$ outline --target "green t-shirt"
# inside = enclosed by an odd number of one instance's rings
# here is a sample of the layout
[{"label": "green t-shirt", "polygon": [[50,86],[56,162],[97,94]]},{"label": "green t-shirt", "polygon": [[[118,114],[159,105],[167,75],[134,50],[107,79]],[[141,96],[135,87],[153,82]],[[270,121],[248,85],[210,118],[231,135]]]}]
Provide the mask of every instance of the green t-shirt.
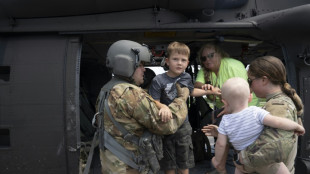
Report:
[{"label": "green t-shirt", "polygon": [[[240,77],[246,80],[247,80],[247,72],[243,64],[238,60],[231,58],[222,58],[218,74],[218,76],[213,72],[211,72],[210,77],[211,75],[210,81],[213,86],[221,88],[225,81],[233,77]],[[197,75],[196,80],[198,82],[200,82],[205,84],[203,69],[200,69]],[[253,94],[253,98],[251,102],[250,101],[249,106],[260,106],[260,102],[258,98],[256,97],[254,93],[251,94]],[[219,96],[217,96],[215,102],[215,107],[220,108],[224,105],[221,101]]]}]

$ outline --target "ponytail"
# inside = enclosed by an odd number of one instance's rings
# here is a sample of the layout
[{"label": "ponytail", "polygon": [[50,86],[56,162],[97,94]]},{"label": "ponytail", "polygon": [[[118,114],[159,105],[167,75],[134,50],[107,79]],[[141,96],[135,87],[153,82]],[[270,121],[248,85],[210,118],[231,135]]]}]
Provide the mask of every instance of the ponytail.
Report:
[{"label": "ponytail", "polygon": [[304,107],[301,99],[296,92],[294,88],[292,88],[290,84],[286,82],[282,85],[282,91],[291,98],[295,105],[297,110],[297,116],[301,116],[302,115],[304,111],[303,109]]},{"label": "ponytail", "polygon": [[211,74],[209,70],[208,70],[204,67],[203,66],[203,70],[204,76],[205,84],[211,84],[210,75]]}]

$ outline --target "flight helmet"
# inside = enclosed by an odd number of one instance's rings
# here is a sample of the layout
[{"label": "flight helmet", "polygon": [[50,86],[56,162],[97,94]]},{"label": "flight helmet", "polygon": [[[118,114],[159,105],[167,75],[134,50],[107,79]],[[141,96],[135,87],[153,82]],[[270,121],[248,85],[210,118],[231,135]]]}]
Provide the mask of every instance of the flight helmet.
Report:
[{"label": "flight helmet", "polygon": [[141,61],[147,62],[151,62],[151,53],[150,51],[146,45],[142,45],[136,42],[128,40],[120,40],[113,43],[108,50],[107,55],[106,61],[106,65],[111,71],[114,75],[117,75],[125,77],[131,77],[138,66],[140,65]]}]

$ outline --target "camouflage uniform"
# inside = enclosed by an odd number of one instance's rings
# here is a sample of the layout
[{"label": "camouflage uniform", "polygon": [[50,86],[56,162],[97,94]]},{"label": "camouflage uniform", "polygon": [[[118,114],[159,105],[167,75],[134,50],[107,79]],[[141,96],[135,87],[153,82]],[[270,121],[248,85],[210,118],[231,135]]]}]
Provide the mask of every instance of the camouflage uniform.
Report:
[{"label": "camouflage uniform", "polygon": [[[187,112],[186,102],[181,98],[176,98],[169,106],[175,118],[166,123],[162,122],[158,114],[159,111],[155,104],[154,100],[141,88],[129,83],[122,83],[112,87],[108,100],[108,104],[112,114],[116,121],[120,123],[131,133],[139,137],[147,130],[153,133],[163,135],[174,133],[186,118]],[[100,149],[100,156],[102,168],[102,173],[115,173],[119,174],[132,173],[140,173],[135,169],[134,169],[127,165],[110,152],[109,150],[105,149],[104,152]],[[116,141],[127,149],[137,154],[139,153],[137,146],[123,139],[121,133],[112,122],[106,112],[104,114],[104,128]],[[142,173],[147,173],[149,169],[141,172]]]},{"label": "camouflage uniform", "polygon": [[[294,173],[294,162],[297,152],[297,137],[294,133],[294,131],[287,131],[279,129],[269,127],[265,126],[264,130],[256,141],[252,145],[248,146],[245,150],[241,152],[245,170],[249,172],[268,173],[276,173],[279,167],[279,162],[284,162],[284,163],[292,174]],[[297,111],[295,106],[292,100],[288,96],[283,93],[277,93],[267,97],[266,105],[263,108],[268,111],[273,115],[276,116],[287,118],[296,122],[297,122]]]}]

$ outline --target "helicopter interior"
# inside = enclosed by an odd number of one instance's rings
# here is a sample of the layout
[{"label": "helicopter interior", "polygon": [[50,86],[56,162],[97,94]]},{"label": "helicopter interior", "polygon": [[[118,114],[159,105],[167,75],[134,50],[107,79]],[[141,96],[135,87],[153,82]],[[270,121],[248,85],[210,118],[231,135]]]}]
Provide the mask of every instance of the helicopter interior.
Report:
[{"label": "helicopter interior", "polygon": [[[161,66],[160,64],[165,55],[166,48],[170,42],[175,41],[183,42],[189,46],[191,52],[189,65],[199,65],[199,61],[197,59],[197,52],[203,44],[210,42],[218,42],[223,49],[233,58],[240,60],[245,66],[251,62],[255,58],[266,55],[272,55],[283,59],[282,49],[280,45],[273,41],[266,38],[259,37],[259,35],[251,35],[244,32],[229,33],[224,31],[218,32],[212,31],[208,32],[200,31],[175,31],[149,32],[139,31],[137,32],[119,32],[107,33],[87,34],[83,35],[83,40],[81,58],[81,73],[80,84],[84,86],[88,92],[90,101],[94,105],[96,101],[96,98],[102,85],[108,80],[111,75],[105,67],[105,59],[108,48],[115,41],[124,39],[131,40],[148,45],[152,53],[154,61],[145,65],[146,67],[151,66]],[[95,73],[95,71],[103,71],[100,73]],[[95,87],[91,85],[99,85]]]}]

